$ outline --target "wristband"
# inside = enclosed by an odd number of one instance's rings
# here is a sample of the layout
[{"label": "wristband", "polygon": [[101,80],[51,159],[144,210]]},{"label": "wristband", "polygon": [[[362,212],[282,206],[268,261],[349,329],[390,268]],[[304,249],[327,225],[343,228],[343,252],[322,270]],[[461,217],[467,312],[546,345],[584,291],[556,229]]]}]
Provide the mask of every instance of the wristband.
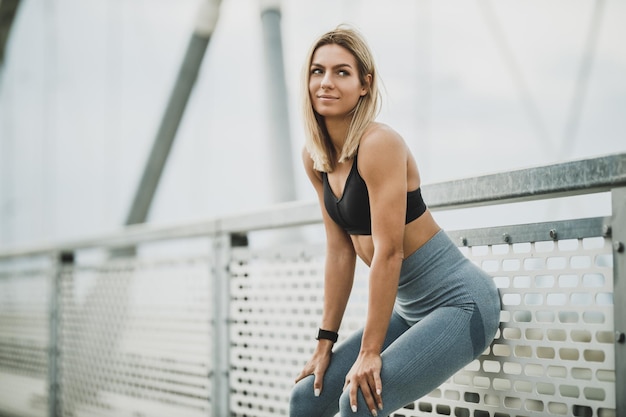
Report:
[{"label": "wristband", "polygon": [[316,340],[324,339],[332,341],[334,344],[338,339],[338,334],[337,332],[320,329],[318,331],[318,336],[317,334]]}]

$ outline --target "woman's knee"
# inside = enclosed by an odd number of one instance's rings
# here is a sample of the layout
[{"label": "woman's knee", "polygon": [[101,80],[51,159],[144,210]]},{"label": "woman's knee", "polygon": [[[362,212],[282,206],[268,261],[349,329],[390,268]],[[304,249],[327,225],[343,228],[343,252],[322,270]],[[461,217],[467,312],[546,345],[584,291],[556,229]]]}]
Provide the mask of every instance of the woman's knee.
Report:
[{"label": "woman's knee", "polygon": [[351,407],[349,395],[349,389],[345,389],[347,390],[344,390],[340,398],[339,403],[340,416],[351,416],[354,414],[351,409]]},{"label": "woman's knee", "polygon": [[313,402],[315,398],[313,394],[313,377],[307,377],[296,384],[291,392],[289,413],[290,417],[309,417],[315,415],[314,409],[320,407]]},{"label": "woman's knee", "polygon": [[339,403],[339,409],[341,417],[363,417],[361,416],[371,417],[373,416],[366,403],[363,396],[359,389],[357,396],[357,411],[355,412],[352,411],[352,406],[350,402],[349,390],[347,387],[343,392],[340,398]]}]

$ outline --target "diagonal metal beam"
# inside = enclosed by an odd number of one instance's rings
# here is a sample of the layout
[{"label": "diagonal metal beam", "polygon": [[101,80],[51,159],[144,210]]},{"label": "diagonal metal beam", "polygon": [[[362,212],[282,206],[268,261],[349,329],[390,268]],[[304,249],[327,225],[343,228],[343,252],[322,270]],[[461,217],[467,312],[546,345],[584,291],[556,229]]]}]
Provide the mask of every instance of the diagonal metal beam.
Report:
[{"label": "diagonal metal beam", "polygon": [[21,0],[0,0],[0,66],[4,63],[5,52],[9,37],[12,25],[14,21],[20,1]]},{"label": "diagonal metal beam", "polygon": [[207,48],[218,19],[221,0],[207,0],[202,3],[198,16],[198,22],[189,42],[178,76],[172,91],[139,184],[126,220],[126,225],[142,223],[146,221],[153,199],[183,115],[192,92]]},{"label": "diagonal metal beam", "polygon": [[552,142],[543,117],[531,92],[531,90],[525,78],[520,65],[515,56],[509,43],[505,32],[494,10],[491,0],[479,0],[477,4],[485,22],[487,27],[490,31],[498,51],[511,76],[512,81],[529,122],[545,152],[551,155],[555,153],[556,145]]},{"label": "diagonal metal beam", "polygon": [[595,58],[605,5],[605,0],[596,0],[594,6],[579,69],[577,75],[573,95],[568,112],[567,120],[561,142],[559,157],[564,159],[571,155],[577,141],[578,132],[582,116],[592,70]]}]

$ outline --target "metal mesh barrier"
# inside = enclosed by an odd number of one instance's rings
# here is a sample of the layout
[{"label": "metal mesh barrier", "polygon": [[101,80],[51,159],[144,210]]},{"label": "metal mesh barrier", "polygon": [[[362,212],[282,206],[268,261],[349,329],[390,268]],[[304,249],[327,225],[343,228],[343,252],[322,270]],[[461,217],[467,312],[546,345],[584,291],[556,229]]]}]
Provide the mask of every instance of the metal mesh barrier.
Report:
[{"label": "metal mesh barrier", "polygon": [[131,415],[170,416],[174,415],[206,416],[210,408],[211,338],[212,331],[210,271],[208,258],[183,258],[135,262],[114,260],[98,266],[77,265],[66,267],[62,276],[61,294],[60,349],[59,369],[60,379],[60,416],[114,416]]},{"label": "metal mesh barrier", "polygon": [[50,278],[53,272],[46,260],[29,261],[20,265],[5,266],[0,272],[0,415],[2,410],[18,413],[28,408],[31,416],[46,415],[49,336],[49,314]]},{"label": "metal mesh barrier", "polygon": [[[493,275],[503,299],[500,329],[490,349],[429,395],[396,412],[395,416],[573,416],[606,417],[615,415],[615,379],[612,248],[610,238],[596,238],[462,247],[467,257]],[[162,257],[132,261],[117,258],[103,262],[66,264],[60,267],[58,358],[59,416],[211,415],[213,326],[212,307],[214,262],[207,256],[178,256],[169,260]],[[324,246],[302,244],[268,249],[232,248],[228,269],[230,290],[229,320],[230,342],[230,411],[234,417],[288,415],[288,400],[293,381],[314,349],[314,337],[322,310]],[[28,268],[0,271],[0,410],[18,415],[48,415],[49,297],[54,268]],[[367,267],[358,263],[354,288],[340,332],[342,339],[365,323],[367,299]]]},{"label": "metal mesh barrier", "polygon": [[[322,312],[324,263],[324,247],[319,245],[279,247],[272,250],[254,251],[239,249],[233,255],[231,286],[232,299],[231,304],[232,323],[231,328],[232,360],[231,387],[231,411],[235,417],[288,415],[289,394],[294,381],[315,347],[315,337]],[[362,326],[365,317],[368,288],[366,271],[364,265],[358,265],[353,291],[340,332],[339,343],[351,332]]]},{"label": "metal mesh barrier", "polygon": [[[295,202],[242,215],[169,226],[142,225],[92,239],[0,251],[0,415],[13,417],[154,416],[270,417],[288,415],[288,401],[293,382],[315,347],[314,337],[323,308],[324,247],[295,241],[262,249],[247,246],[249,234],[312,226],[322,235],[319,205]],[[468,207],[552,199],[564,195],[580,196],[611,191],[611,216],[522,225],[498,226],[448,233],[471,260],[492,275],[501,293],[503,306],[497,338],[483,354],[428,395],[397,411],[395,417],[449,416],[462,417],[613,417],[626,410],[625,346],[626,197],[626,153],[425,186],[431,210],[462,210]],[[365,323],[368,294],[368,269],[359,262],[352,293],[339,336],[343,339]]]},{"label": "metal mesh barrier", "polygon": [[[395,415],[409,417],[441,415],[446,416],[587,416],[607,417],[615,415],[615,375],[613,305],[613,272],[610,238],[594,238],[528,243],[488,245],[462,248],[470,259],[492,274],[501,293],[503,304],[500,329],[491,347],[481,356],[429,395],[398,411]],[[237,417],[287,415],[289,393],[294,379],[312,352],[322,306],[323,248],[316,246],[292,247],[269,251],[238,250],[233,258],[231,286],[232,341],[231,411]],[[343,337],[364,324],[367,296],[367,271],[361,264],[357,271],[355,286],[340,333]]]},{"label": "metal mesh barrier", "polygon": [[615,415],[615,375],[613,305],[613,271],[610,239],[601,238],[475,247],[466,250],[467,255],[476,263],[493,275],[502,295],[503,308],[500,329],[489,350],[435,391],[399,414],[407,417],[427,415],[482,416],[603,416]]}]

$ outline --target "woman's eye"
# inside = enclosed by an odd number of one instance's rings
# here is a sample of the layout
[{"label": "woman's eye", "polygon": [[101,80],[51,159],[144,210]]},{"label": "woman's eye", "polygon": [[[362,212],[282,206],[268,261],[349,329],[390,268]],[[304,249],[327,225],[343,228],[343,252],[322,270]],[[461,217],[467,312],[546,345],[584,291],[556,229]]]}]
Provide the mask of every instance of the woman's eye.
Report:
[{"label": "woman's eye", "polygon": [[322,73],[321,69],[317,68],[315,68],[311,70],[311,74],[313,75],[317,75],[322,74]]},{"label": "woman's eye", "polygon": [[349,72],[344,70],[340,70],[339,72],[338,70],[338,74],[341,76],[348,76],[349,74]]}]

